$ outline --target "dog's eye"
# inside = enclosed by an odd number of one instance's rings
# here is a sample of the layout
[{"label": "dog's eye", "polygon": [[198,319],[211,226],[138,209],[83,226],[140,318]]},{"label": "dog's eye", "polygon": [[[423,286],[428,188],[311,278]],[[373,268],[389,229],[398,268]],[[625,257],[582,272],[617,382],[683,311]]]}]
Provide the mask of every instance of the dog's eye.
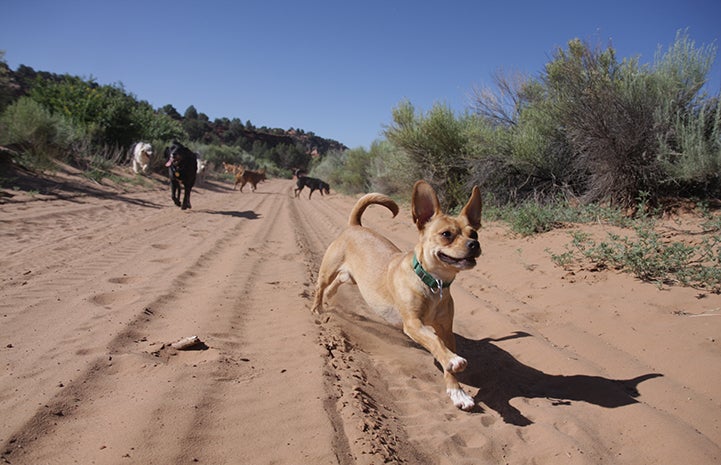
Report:
[{"label": "dog's eye", "polygon": [[440,235],[446,239],[450,239],[453,237],[453,233],[450,231],[443,231]]},{"label": "dog's eye", "polygon": [[478,235],[476,231],[474,230],[473,230],[469,233],[469,237],[474,240],[476,240],[478,239]]}]

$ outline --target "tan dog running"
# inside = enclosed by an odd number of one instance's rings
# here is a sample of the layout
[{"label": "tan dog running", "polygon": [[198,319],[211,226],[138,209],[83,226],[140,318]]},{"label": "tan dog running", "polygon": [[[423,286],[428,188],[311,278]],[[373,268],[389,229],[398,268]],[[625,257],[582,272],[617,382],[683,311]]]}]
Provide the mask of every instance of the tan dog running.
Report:
[{"label": "tan dog running", "polygon": [[473,268],[481,251],[476,230],[481,226],[482,201],[478,187],[474,187],[470,199],[456,218],[443,214],[436,193],[426,181],[418,181],[414,187],[412,199],[412,217],[420,233],[419,241],[412,252],[403,253],[395,245],[375,231],[362,226],[361,217],[366,208],[373,204],[383,205],[396,216],[399,206],[390,198],[381,194],[367,194],[356,203],[349,217],[349,226],[327,249],[319,271],[312,312],[322,312],[324,294],[330,298],[342,283],[349,282],[357,284],[361,294],[370,307],[392,323],[401,324],[405,334],[428,350],[443,367],[447,393],[456,407],[469,411],[475,404],[473,398],[463,391],[454,374],[463,371],[467,365],[467,361],[455,353],[456,347],[453,329],[454,306],[449,286],[459,271]]}]

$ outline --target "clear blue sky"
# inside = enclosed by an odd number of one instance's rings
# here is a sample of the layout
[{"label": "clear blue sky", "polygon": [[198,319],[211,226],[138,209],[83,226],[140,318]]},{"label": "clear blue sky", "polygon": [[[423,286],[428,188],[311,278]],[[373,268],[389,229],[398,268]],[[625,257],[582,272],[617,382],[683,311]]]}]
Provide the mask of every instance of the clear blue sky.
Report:
[{"label": "clear blue sky", "polygon": [[[639,56],[642,62],[651,63],[659,47],[666,51],[680,29],[686,29],[697,46],[721,43],[721,0],[565,1],[441,1],[374,0],[358,1],[210,0],[204,1],[0,0],[0,50],[6,51],[5,60],[13,70],[22,64],[44,71],[96,79],[99,84],[122,83],[126,91],[158,108],[170,103],[182,114],[190,104],[213,119],[223,117],[250,120],[254,125],[287,129],[294,126],[354,147],[369,147],[391,121],[392,108],[407,99],[420,111],[427,111],[436,103],[447,104],[460,114],[467,108],[473,87],[492,86],[492,74],[500,69],[538,75],[557,49],[576,37],[616,49],[618,58]],[[721,56],[717,56],[708,89],[715,94],[721,89]]]}]

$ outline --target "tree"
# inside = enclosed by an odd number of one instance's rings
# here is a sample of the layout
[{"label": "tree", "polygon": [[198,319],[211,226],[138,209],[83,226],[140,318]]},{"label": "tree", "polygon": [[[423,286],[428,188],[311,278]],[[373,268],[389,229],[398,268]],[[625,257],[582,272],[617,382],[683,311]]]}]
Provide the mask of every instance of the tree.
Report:
[{"label": "tree", "polygon": [[197,119],[198,117],[198,112],[196,108],[192,105],[190,105],[185,111],[184,115],[183,116],[184,119]]},{"label": "tree", "polygon": [[175,108],[173,105],[168,104],[164,106],[159,110],[160,115],[161,114],[162,114],[166,115],[174,120],[179,121],[181,121],[183,117],[180,114]]},{"label": "tree", "polygon": [[206,132],[210,131],[210,126],[207,115],[198,112],[192,104],[186,110],[182,121],[182,125],[190,140],[193,141],[203,141]]},{"label": "tree", "polygon": [[133,97],[127,94],[120,85],[108,86],[100,86],[93,80],[84,81],[80,78],[67,75],[57,82],[37,78],[30,92],[31,98],[55,113],[62,115],[85,128],[94,143],[124,146],[128,146],[142,134],[142,126],[133,120],[134,107],[138,104]]},{"label": "tree", "polygon": [[182,140],[187,137],[180,122],[176,120],[160,109],[157,113],[147,101],[141,101],[133,108],[132,119],[141,129],[138,134],[138,140],[153,141],[159,141]]},{"label": "tree", "polygon": [[11,71],[7,65],[4,58],[5,52],[0,49],[0,115],[6,107],[15,99],[15,90],[17,86],[13,81]]}]

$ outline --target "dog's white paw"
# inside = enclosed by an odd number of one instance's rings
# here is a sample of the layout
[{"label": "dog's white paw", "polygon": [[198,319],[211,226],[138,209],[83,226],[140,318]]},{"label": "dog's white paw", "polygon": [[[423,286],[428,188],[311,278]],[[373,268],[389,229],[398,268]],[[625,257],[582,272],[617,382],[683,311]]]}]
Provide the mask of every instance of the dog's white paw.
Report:
[{"label": "dog's white paw", "polygon": [[452,389],[447,389],[447,392],[453,403],[455,407],[467,411],[472,409],[475,405],[473,398],[460,388],[456,388]]},{"label": "dog's white paw", "polygon": [[461,372],[465,370],[467,366],[467,360],[459,356],[454,356],[449,362],[447,367],[447,371],[451,373],[456,373]]}]

